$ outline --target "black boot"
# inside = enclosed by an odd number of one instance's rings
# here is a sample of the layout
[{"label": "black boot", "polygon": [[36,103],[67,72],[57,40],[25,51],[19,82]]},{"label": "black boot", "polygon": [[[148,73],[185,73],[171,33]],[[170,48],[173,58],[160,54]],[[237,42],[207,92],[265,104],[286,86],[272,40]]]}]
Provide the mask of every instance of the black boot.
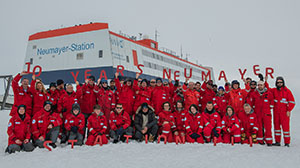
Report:
[{"label": "black boot", "polygon": [[286,147],[290,147],[290,145],[289,144],[285,144]]},{"label": "black boot", "polygon": [[263,141],[262,143],[258,143],[261,145],[265,145],[265,143]]},{"label": "black boot", "polygon": [[273,146],[280,146],[282,145],[278,142],[274,143],[273,142]]},{"label": "black boot", "polygon": [[267,144],[268,147],[271,147],[273,145],[271,144]]},{"label": "black boot", "polygon": [[52,148],[56,148],[57,147],[55,143],[49,143],[49,144]]},{"label": "black boot", "polygon": [[114,139],[113,142],[114,143],[118,143],[120,141],[118,139]]}]

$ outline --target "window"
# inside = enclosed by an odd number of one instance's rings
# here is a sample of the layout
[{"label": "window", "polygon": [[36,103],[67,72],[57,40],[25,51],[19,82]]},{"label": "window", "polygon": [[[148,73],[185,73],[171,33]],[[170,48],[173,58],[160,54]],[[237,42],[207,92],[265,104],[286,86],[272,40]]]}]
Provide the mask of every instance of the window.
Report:
[{"label": "window", "polygon": [[77,53],[77,55],[76,59],[79,60],[83,60],[83,53]]},{"label": "window", "polygon": [[33,58],[30,58],[30,64],[33,64]]},{"label": "window", "polygon": [[103,56],[103,50],[99,50],[99,58],[102,58]]},{"label": "window", "polygon": [[33,45],[33,49],[36,49],[38,47],[35,45]]},{"label": "window", "polygon": [[126,56],[126,60],[129,64],[129,56]]},{"label": "window", "polygon": [[151,41],[151,46],[152,48],[156,48],[156,44],[152,42]]}]

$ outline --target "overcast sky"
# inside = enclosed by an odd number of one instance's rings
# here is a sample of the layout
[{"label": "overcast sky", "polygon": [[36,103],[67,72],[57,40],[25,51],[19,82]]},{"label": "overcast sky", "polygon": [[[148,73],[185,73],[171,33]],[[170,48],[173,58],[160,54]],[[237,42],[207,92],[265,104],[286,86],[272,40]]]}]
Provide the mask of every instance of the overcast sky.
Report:
[{"label": "overcast sky", "polygon": [[[300,59],[300,0],[294,0],[197,0],[193,1],[185,0],[149,0],[145,1],[139,0],[102,1],[74,0],[70,1],[54,0],[49,1],[35,0],[18,1],[14,0],[1,0],[0,11],[0,48],[1,54],[0,75],[9,74],[15,74],[22,70],[24,62],[27,43],[29,35],[37,32],[42,31],[92,22],[108,22],[110,30],[117,32],[121,31],[130,35],[146,34],[153,39],[155,30],[159,32],[158,42],[160,47],[165,47],[180,53],[180,48],[182,44],[183,52],[189,54],[190,61],[213,67],[216,80],[221,70],[224,70],[229,80],[240,79],[238,68],[247,69],[246,75],[255,78],[252,68],[254,64],[260,65],[261,72],[265,73],[265,67],[273,67],[275,71],[275,76],[281,75],[285,77],[287,85],[293,92],[298,104],[300,103],[297,97],[300,93],[300,77],[299,73]],[[271,86],[274,86],[274,81],[270,80]],[[217,84],[223,84],[222,80]]]}]

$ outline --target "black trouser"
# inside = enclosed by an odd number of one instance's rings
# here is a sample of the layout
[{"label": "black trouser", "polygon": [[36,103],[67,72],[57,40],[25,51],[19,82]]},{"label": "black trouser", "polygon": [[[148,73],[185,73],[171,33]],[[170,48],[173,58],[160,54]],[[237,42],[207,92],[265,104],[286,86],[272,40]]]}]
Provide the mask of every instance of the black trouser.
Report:
[{"label": "black trouser", "polygon": [[[53,142],[51,143],[56,143],[59,133],[60,129],[60,127],[58,126],[53,128],[46,134],[45,141],[47,140],[51,140]],[[44,148],[43,143],[45,142],[43,141],[42,141],[38,139],[36,140],[34,141],[36,142],[34,142],[36,146],[41,147],[39,148]]]},{"label": "black trouser", "polygon": [[[133,133],[133,128],[131,127],[129,127],[125,129],[123,135],[121,135],[120,136],[121,137],[124,135],[131,135],[132,137]],[[117,131],[111,130],[110,131],[110,137],[114,140],[118,140],[119,137],[117,133]]]},{"label": "black trouser", "polygon": [[148,137],[149,135],[156,136],[157,134],[158,129],[158,125],[156,125],[152,126],[150,129],[149,127],[147,131],[144,135],[141,131],[136,130],[135,135],[136,140],[140,140],[140,142],[147,133]]}]

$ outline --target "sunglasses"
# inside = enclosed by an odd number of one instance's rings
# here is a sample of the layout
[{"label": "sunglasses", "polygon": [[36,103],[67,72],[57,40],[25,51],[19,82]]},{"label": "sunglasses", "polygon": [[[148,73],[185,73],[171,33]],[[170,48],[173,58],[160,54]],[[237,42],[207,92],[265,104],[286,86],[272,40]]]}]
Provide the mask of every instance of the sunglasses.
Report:
[{"label": "sunglasses", "polygon": [[256,84],[252,84],[250,85],[255,85],[256,87]]},{"label": "sunglasses", "polygon": [[155,81],[151,81],[150,83],[157,83]]},{"label": "sunglasses", "polygon": [[122,109],[122,107],[116,107],[116,109]]},{"label": "sunglasses", "polygon": [[277,82],[279,85],[280,83],[283,84],[283,82]]}]

